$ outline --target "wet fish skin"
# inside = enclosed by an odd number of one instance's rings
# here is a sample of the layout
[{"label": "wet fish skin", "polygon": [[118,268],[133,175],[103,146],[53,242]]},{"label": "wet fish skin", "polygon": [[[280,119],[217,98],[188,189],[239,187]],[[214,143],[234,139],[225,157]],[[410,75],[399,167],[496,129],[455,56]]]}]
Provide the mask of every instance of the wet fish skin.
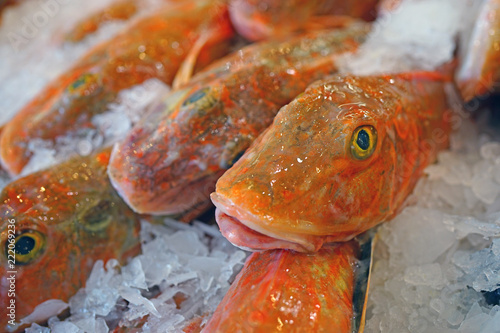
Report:
[{"label": "wet fish skin", "polygon": [[345,1],[333,0],[292,0],[288,1],[264,0],[233,0],[229,7],[229,12],[234,26],[239,34],[252,41],[256,41],[285,36],[300,30],[308,30],[315,27],[315,23],[317,28],[323,26],[326,28],[331,22],[330,16],[335,15],[345,15],[350,17],[361,18],[367,20],[374,20],[376,11],[375,8],[378,0]]},{"label": "wet fish skin", "polygon": [[290,101],[315,80],[336,72],[335,58],[342,53],[355,50],[369,31],[369,24],[357,23],[340,30],[315,32],[278,42],[274,41],[249,46],[219,60],[194,77],[189,86],[171,92],[164,102],[166,106],[160,107],[149,113],[132,130],[127,138],[115,146],[110,162],[109,173],[111,181],[124,200],[137,212],[152,214],[169,214],[181,212],[208,199],[218,178],[271,122],[279,108]]},{"label": "wet fish skin", "polygon": [[109,109],[109,104],[116,101],[119,92],[152,78],[158,79],[167,84],[171,84],[178,69],[190,50],[203,33],[212,33],[197,64],[198,69],[224,54],[229,46],[222,42],[227,41],[233,34],[226,7],[223,3],[216,1],[201,0],[166,6],[156,13],[140,20],[112,39],[95,47],[72,68],[51,83],[16,115],[6,126],[0,138],[0,162],[11,175],[19,174],[32,155],[28,145],[31,140],[40,139],[55,143],[58,137],[65,136],[85,137],[85,134],[97,128],[92,122],[93,116],[103,113]]},{"label": "wet fish skin", "polygon": [[[37,305],[49,299],[61,299],[66,301],[84,285],[96,260],[100,259],[105,261],[115,258],[122,262],[127,258],[137,255],[140,250],[139,234],[140,226],[140,216],[132,212],[116,193],[109,182],[106,171],[110,153],[109,149],[88,157],[76,158],[50,169],[37,172],[8,184],[0,194],[0,214],[1,218],[0,231],[0,275],[2,279],[0,283],[0,306],[5,310],[11,298],[15,300],[17,322],[32,312]],[[15,249],[26,254],[16,253],[16,262],[14,267],[10,267],[9,239],[15,239],[15,244],[24,244]],[[8,296],[9,285],[6,279],[9,271],[15,271],[15,297]],[[6,331],[8,317],[2,316],[0,320],[0,330]]]},{"label": "wet fish skin", "polygon": [[355,283],[355,274],[359,249],[357,241],[328,245],[315,254],[306,254],[285,250],[273,250],[253,253],[247,260],[242,270],[238,275],[212,317],[202,332],[293,332],[351,332],[353,315],[353,302]]},{"label": "wet fish skin", "polygon": [[[216,217],[223,235],[235,245],[252,250],[287,248],[303,252],[317,251],[324,243],[348,240],[397,214],[425,168],[434,160],[438,151],[447,147],[450,128],[450,120],[444,86],[450,78],[437,73],[421,72],[389,75],[359,77],[352,75],[338,75],[313,84],[292,102],[280,110],[271,126],[256,140],[239,161],[220,178],[211,197],[217,208]],[[359,141],[362,146],[364,140],[371,142],[370,154],[361,158],[354,144]],[[358,129],[366,130],[361,139],[354,136]],[[376,133],[370,140],[366,139],[368,133]]]}]

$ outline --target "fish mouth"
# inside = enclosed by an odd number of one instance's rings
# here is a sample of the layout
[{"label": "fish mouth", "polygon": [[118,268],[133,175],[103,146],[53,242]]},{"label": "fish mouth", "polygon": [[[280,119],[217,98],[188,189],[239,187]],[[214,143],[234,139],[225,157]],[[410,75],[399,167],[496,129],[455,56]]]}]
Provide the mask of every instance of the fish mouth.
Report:
[{"label": "fish mouth", "polygon": [[315,252],[319,250],[325,241],[325,237],[310,235],[305,235],[291,232],[279,231],[274,231],[270,228],[265,228],[261,220],[247,211],[237,206],[230,200],[222,196],[215,192],[211,194],[211,199],[216,207],[215,217],[223,236],[234,245],[245,250],[252,251],[261,251],[273,249],[288,249],[300,252]]},{"label": "fish mouth", "polygon": [[[216,180],[222,175],[223,171],[208,175],[200,174],[202,175],[195,174],[192,170],[185,174],[190,177],[178,177],[177,179],[159,180],[148,178],[148,175],[141,175],[141,173],[133,172],[126,168],[120,169],[120,166],[123,162],[122,154],[117,143],[112,151],[107,171],[109,180],[113,187],[126,204],[135,212],[140,214],[159,215],[174,215],[179,218],[188,215],[195,217],[194,211],[202,212],[201,207],[204,205],[208,207],[210,193],[214,191]],[[139,183],[142,178],[144,184]]]}]

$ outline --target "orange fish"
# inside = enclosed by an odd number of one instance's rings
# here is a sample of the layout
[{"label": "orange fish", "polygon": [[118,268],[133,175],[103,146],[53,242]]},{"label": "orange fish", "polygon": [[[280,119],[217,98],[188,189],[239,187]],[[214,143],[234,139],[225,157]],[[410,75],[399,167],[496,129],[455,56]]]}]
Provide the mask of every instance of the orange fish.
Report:
[{"label": "orange fish", "polygon": [[187,87],[171,92],[164,101],[165,106],[154,109],[135,126],[126,139],[115,145],[110,162],[109,172],[112,183],[127,203],[137,212],[152,214],[168,214],[181,212],[207,200],[214,187],[216,181],[249,146],[254,139],[271,123],[279,108],[289,102],[312,82],[337,71],[335,61],[340,54],[355,50],[368,33],[369,25],[364,23],[355,23],[343,29],[310,33],[292,38],[284,42],[273,41],[249,46],[221,59],[194,77]]},{"label": "orange fish", "polygon": [[119,92],[152,78],[158,79],[167,84],[172,83],[174,76],[192,48],[201,41],[206,48],[196,47],[200,51],[197,66],[203,66],[225,53],[226,48],[213,46],[227,40],[233,34],[225,5],[217,1],[189,1],[176,6],[165,6],[156,14],[143,18],[109,41],[99,45],[82,58],[74,67],[51,83],[31,102],[20,111],[6,126],[0,138],[0,160],[7,171],[13,175],[18,174],[28,162],[33,153],[29,148],[30,141],[37,139],[51,144],[57,149],[56,144],[61,137],[85,137],[91,132],[96,130],[96,126],[92,121],[93,117],[108,110],[109,104],[115,102]]},{"label": "orange fish", "polygon": [[315,83],[278,113],[272,125],[257,139],[236,164],[221,177],[211,198],[217,208],[216,217],[222,233],[231,242],[239,247],[257,250],[279,248],[287,248],[303,252],[316,251],[325,243],[348,240],[390,218],[401,209],[403,202],[414,187],[424,168],[435,159],[437,152],[447,146],[450,127],[448,109],[444,86],[449,79],[441,74],[429,72],[359,77],[351,75],[335,76]]},{"label": "orange fish", "polygon": [[229,11],[233,24],[238,33],[250,40],[255,41],[287,35],[294,31],[303,30],[309,30],[312,28],[329,27],[333,23],[331,15],[343,15],[370,20],[375,18],[377,0],[357,0],[352,1],[330,0],[291,0],[287,1],[265,0],[235,0],[230,2]]},{"label": "orange fish", "polygon": [[229,290],[202,332],[250,332],[254,333],[265,332],[325,332],[348,333],[353,332],[355,279],[358,260],[359,248],[357,240],[349,242],[332,244],[313,254],[306,254],[285,250],[274,250],[253,253],[247,260],[242,270],[236,278]]},{"label": "orange fish", "polygon": [[[61,299],[65,301],[83,286],[96,260],[100,259],[105,261],[115,258],[122,262],[127,258],[139,253],[140,249],[139,235],[140,223],[139,215],[133,213],[117,194],[109,183],[106,171],[109,155],[109,149],[89,157],[73,159],[56,167],[29,175],[6,186],[0,195],[0,277],[0,306],[2,310],[0,321],[0,332],[14,327],[6,322],[12,318],[6,316],[4,311],[11,302],[15,301],[15,323],[30,314],[37,305],[49,299]],[[14,276],[15,292],[11,292],[10,276]]]},{"label": "orange fish", "polygon": [[488,0],[482,5],[473,30],[470,37],[470,41],[468,45],[462,45],[460,64],[456,74],[456,80],[462,96],[465,101],[469,101],[475,97],[491,94],[500,91],[500,0]]}]

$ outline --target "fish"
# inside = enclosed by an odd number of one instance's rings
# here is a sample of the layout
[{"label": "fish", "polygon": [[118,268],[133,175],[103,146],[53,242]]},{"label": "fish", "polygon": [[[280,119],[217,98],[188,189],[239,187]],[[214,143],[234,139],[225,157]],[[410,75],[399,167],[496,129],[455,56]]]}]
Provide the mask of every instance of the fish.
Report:
[{"label": "fish", "polygon": [[397,213],[423,173],[423,169],[435,160],[437,153],[448,146],[451,115],[444,86],[451,81],[450,75],[438,72],[409,72],[405,73],[367,76],[337,75],[317,82],[279,111],[272,125],[267,128],[244,154],[217,182],[215,192],[210,195],[216,209],[216,219],[222,233],[233,245],[250,250],[263,250],[281,248],[304,252],[317,252],[325,243],[345,241],[391,218]]},{"label": "fish", "polygon": [[85,138],[97,131],[94,117],[108,111],[110,103],[116,102],[119,92],[154,78],[166,84],[171,84],[180,66],[189,55],[190,50],[201,40],[204,46],[195,48],[200,51],[196,64],[191,63],[192,70],[197,70],[229,51],[229,40],[233,35],[233,30],[230,24],[226,5],[218,1],[199,0],[166,6],[151,15],[143,18],[110,40],[97,46],[79,60],[76,65],[47,86],[6,124],[0,139],[0,161],[5,169],[13,176],[19,174],[29,161],[33,154],[29,144],[39,139],[57,149],[60,138]]},{"label": "fish", "polygon": [[360,268],[358,258],[360,254],[360,248],[356,239],[349,242],[329,244],[315,254],[307,254],[281,249],[256,252],[250,255],[245,264],[202,332],[253,332],[329,332],[348,333],[353,332],[355,318],[360,318],[361,314],[355,312],[355,297],[356,275]]},{"label": "fish", "polygon": [[[109,182],[106,171],[109,160],[110,148],[85,157],[77,157],[55,167],[34,173],[14,181],[7,185],[0,194],[0,307],[5,310],[13,301],[15,305],[15,314],[13,318],[2,315],[0,319],[0,331],[9,331],[20,328],[19,321],[30,314],[38,304],[50,299],[59,299],[66,301],[84,285],[96,260],[118,259],[123,264],[125,259],[140,253],[140,240],[139,236],[141,216],[133,212],[120,198]],[[7,278],[14,276],[14,289]],[[13,319],[17,325],[7,323]]]},{"label": "fish", "polygon": [[304,30],[309,30],[313,28],[327,28],[333,23],[332,16],[336,16],[343,15],[351,17],[360,18],[371,21],[375,18],[377,0],[344,1],[334,0],[314,0],[310,1],[302,0],[293,0],[284,2],[273,0],[233,0],[230,4],[229,11],[231,19],[236,30],[239,34],[252,41],[258,41],[288,35],[295,31]]},{"label": "fish", "polygon": [[162,104],[154,108],[134,126],[126,138],[115,145],[110,159],[109,174],[112,184],[133,210],[140,213],[154,214],[171,214],[189,210],[192,206],[208,200],[217,180],[241,155],[255,138],[269,125],[281,106],[289,102],[306,88],[309,83],[337,71],[336,60],[339,55],[356,49],[366,36],[370,28],[369,24],[362,22],[349,25],[343,29],[311,32],[281,41],[268,41],[247,46],[217,61],[193,77],[188,85],[171,91]]},{"label": "fish", "polygon": [[455,79],[460,92],[465,102],[469,102],[476,97],[481,97],[500,92],[500,0],[486,0],[481,6],[468,42],[460,46],[460,64],[456,72]]}]

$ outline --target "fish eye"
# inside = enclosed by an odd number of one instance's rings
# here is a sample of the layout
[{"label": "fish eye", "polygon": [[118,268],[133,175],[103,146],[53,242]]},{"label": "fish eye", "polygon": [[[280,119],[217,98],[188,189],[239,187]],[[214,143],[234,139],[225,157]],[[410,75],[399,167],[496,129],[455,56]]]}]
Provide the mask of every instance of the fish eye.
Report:
[{"label": "fish eye", "polygon": [[37,231],[33,230],[26,230],[16,236],[13,243],[7,242],[5,250],[8,258],[10,253],[15,252],[15,263],[19,265],[24,265],[28,264],[38,258],[43,252],[45,248],[46,240],[45,235]]},{"label": "fish eye", "polygon": [[209,86],[196,91],[186,98],[182,104],[183,107],[195,104],[200,108],[208,108],[213,106],[216,102],[217,101],[215,97],[211,94],[209,94],[210,90]]},{"label": "fish eye", "polygon": [[376,129],[372,126],[368,125],[364,125],[357,128],[354,132],[351,138],[351,152],[354,157],[359,160],[364,160],[371,156],[375,149],[377,142],[377,134]]},{"label": "fish eye", "polygon": [[95,205],[86,210],[80,214],[79,219],[85,229],[89,231],[94,232],[101,230],[107,227],[111,221],[113,217],[112,211],[114,207],[114,203],[110,201],[106,200],[101,200]]},{"label": "fish eye", "polygon": [[84,93],[89,87],[92,83],[95,83],[97,75],[88,73],[85,73],[76,79],[72,84],[68,86],[68,90],[71,94],[76,92],[80,93]]}]

